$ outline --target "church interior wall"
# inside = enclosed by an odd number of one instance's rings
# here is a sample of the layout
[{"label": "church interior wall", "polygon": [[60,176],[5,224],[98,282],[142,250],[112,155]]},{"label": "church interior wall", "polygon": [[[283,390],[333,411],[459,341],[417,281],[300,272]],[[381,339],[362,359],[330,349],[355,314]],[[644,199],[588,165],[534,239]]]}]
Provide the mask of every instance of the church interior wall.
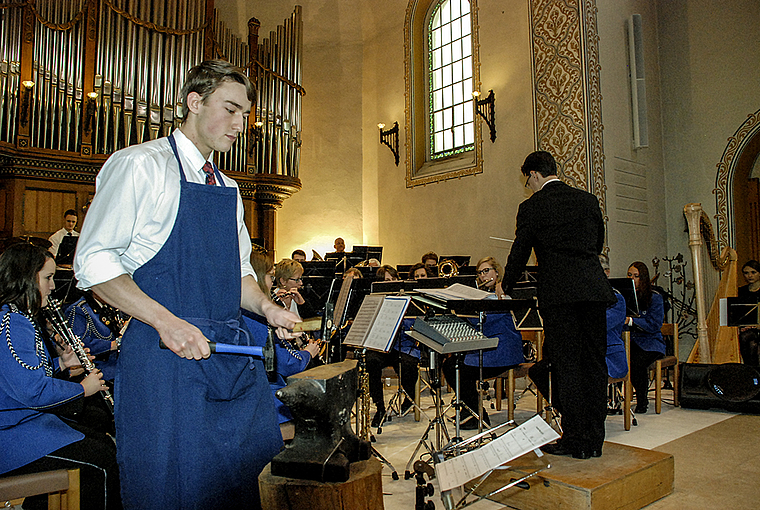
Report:
[{"label": "church interior wall", "polygon": [[[286,201],[278,213],[278,258],[297,248],[331,251],[333,238],[343,236],[348,244],[382,244],[387,263],[412,263],[425,251],[473,256],[493,255],[504,261],[509,251],[509,244],[488,237],[512,238],[517,205],[529,196],[518,168],[527,153],[535,149],[528,0],[479,1],[480,77],[483,91],[495,90],[497,141],[491,144],[484,124],[482,174],[407,189],[405,182],[404,42],[403,30],[407,1],[369,2],[304,0],[304,63],[303,142],[300,175],[304,188]],[[749,114],[756,111],[759,83],[756,68],[760,47],[755,37],[760,7],[754,0],[730,0],[721,10],[708,0],[597,0],[597,4],[608,215],[608,238],[613,274],[622,275],[630,261],[688,253],[682,210],[685,203],[700,201],[713,216],[716,167],[727,141]],[[649,147],[633,149],[626,21],[632,13],[642,14],[647,82]],[[249,16],[261,19],[263,35],[292,12],[292,2],[244,2],[236,0],[227,11],[244,30]],[[400,124],[400,165],[396,167],[390,150],[379,143],[378,122],[391,126],[395,120]]]},{"label": "church interior wall", "polygon": [[760,106],[760,81],[757,63],[760,59],[760,39],[757,35],[760,24],[760,3],[752,0],[730,0],[719,5],[709,0],[676,0],[658,2],[661,66],[663,70],[663,128],[667,199],[669,206],[667,217],[670,249],[683,251],[688,240],[679,206],[700,201],[715,226],[716,202],[713,194],[718,164],[731,136]]}]

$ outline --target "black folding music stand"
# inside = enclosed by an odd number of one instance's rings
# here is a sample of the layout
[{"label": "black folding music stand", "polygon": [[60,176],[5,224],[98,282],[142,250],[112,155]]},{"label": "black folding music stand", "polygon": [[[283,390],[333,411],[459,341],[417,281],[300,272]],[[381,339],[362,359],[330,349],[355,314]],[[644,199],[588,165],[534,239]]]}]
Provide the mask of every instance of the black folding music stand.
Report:
[{"label": "black folding music stand", "polygon": [[[386,421],[391,422],[394,411],[399,418],[415,409],[423,415],[430,421],[430,419],[418,404],[413,397],[408,394],[401,384],[403,368],[400,355],[401,354],[400,339],[403,332],[399,332],[394,340],[394,344],[397,345],[399,354],[398,377],[397,389],[391,398],[377,428],[377,435],[382,434],[382,426]],[[413,404],[403,414],[401,408],[406,398]]]},{"label": "black folding music stand", "polygon": [[[368,349],[384,352],[388,351],[399,330],[404,313],[409,304],[410,298],[401,296],[386,296],[377,295],[365,297],[355,319],[351,330],[344,340],[345,345],[357,348],[362,377],[367,377],[366,360],[366,353]],[[398,479],[398,475],[394,467],[375,448],[371,446],[374,455],[391,469],[393,479]],[[360,384],[363,404],[368,406],[368,384]],[[357,427],[365,430],[359,431],[369,436],[369,427],[366,422],[363,427]],[[369,411],[365,408],[364,412],[367,417]],[[357,412],[357,423],[361,418]]]}]

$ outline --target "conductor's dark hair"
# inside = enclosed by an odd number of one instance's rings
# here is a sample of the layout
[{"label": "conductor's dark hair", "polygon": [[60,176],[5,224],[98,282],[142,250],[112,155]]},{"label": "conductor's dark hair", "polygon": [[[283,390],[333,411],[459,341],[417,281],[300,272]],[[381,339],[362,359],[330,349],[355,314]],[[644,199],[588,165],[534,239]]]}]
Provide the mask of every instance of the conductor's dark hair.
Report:
[{"label": "conductor's dark hair", "polygon": [[547,177],[551,175],[557,175],[557,165],[553,156],[548,151],[536,151],[527,156],[521,168],[521,172],[526,176],[529,176],[531,171],[537,172],[544,177]]},{"label": "conductor's dark hair", "polygon": [[0,305],[12,304],[18,307],[20,311],[29,312],[34,315],[40,311],[42,299],[38,281],[38,274],[48,259],[52,259],[53,255],[48,251],[40,247],[27,243],[18,243],[8,247],[0,256]]},{"label": "conductor's dark hair", "polygon": [[77,212],[73,209],[69,209],[67,210],[66,210],[63,216],[65,217],[70,215],[77,216],[78,216]]},{"label": "conductor's dark hair", "polygon": [[245,86],[248,100],[253,103],[255,99],[255,88],[242,69],[222,60],[211,60],[202,62],[191,69],[187,75],[180,94],[182,105],[182,121],[187,120],[189,109],[187,103],[187,98],[190,92],[198,93],[204,102],[223,82],[236,82]]}]

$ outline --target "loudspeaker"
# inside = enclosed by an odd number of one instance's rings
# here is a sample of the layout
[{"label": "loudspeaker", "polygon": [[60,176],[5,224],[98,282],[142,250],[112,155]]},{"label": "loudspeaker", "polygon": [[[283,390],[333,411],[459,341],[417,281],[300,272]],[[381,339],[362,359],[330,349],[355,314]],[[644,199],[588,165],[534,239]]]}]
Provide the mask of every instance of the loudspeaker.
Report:
[{"label": "loudspeaker", "polygon": [[734,412],[755,413],[760,413],[760,372],[754,367],[738,363],[716,364],[698,364],[682,363],[680,373],[680,407],[697,409],[720,408]]},{"label": "loudspeaker", "polygon": [[641,14],[632,14],[627,23],[628,32],[629,66],[631,90],[633,130],[633,144],[635,149],[648,147],[648,129],[646,95],[644,56],[642,23]]}]

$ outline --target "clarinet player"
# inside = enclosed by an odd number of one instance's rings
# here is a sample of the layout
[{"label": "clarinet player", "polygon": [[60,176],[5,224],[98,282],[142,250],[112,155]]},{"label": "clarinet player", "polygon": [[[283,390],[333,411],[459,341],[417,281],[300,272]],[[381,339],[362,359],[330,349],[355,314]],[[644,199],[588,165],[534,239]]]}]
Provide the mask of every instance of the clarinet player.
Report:
[{"label": "clarinet player", "polygon": [[[53,276],[56,268],[52,253],[31,244],[22,243],[10,246],[0,256],[0,396],[0,476],[11,476],[60,469],[80,469],[81,505],[82,510],[120,509],[119,478],[114,442],[105,434],[65,422],[57,414],[65,407],[81,406],[84,398],[107,389],[99,371],[91,373],[78,383],[59,378],[60,371],[80,363],[70,348],[57,358],[52,357],[43,340],[43,336],[35,316],[45,306],[54,287]],[[26,498],[23,508],[47,508],[47,495]]]}]

